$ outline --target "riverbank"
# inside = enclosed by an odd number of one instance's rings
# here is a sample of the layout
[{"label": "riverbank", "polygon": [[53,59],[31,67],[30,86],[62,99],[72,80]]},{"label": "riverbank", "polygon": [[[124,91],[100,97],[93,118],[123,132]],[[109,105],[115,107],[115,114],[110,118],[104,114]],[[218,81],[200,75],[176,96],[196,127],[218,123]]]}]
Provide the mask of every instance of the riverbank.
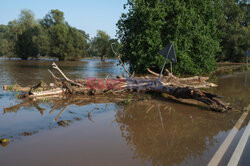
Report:
[{"label": "riverbank", "polygon": [[246,65],[246,63],[218,63],[218,67],[215,71],[210,74],[210,77],[220,76],[222,75],[231,74],[235,72],[242,72],[249,69],[250,65],[248,68]]}]

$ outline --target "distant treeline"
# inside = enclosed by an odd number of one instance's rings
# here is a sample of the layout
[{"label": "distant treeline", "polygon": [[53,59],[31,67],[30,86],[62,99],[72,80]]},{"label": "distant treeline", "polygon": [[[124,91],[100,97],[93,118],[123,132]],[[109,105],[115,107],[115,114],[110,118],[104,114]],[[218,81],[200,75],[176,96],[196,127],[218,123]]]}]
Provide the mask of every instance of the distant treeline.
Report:
[{"label": "distant treeline", "polygon": [[114,55],[111,50],[110,45],[111,43],[115,42],[119,44],[116,39],[111,39],[109,35],[103,31],[99,30],[94,38],[90,39],[89,35],[85,31],[77,29],[71,26],[65,21],[63,12],[58,10],[51,10],[44,18],[39,20],[35,20],[33,12],[30,10],[22,10],[17,20],[10,21],[7,25],[0,25],[0,56],[11,57],[17,57],[25,60],[29,58],[48,57],[57,58],[60,60],[78,60],[84,57],[100,56],[102,60],[104,56],[109,57],[113,57]]}]

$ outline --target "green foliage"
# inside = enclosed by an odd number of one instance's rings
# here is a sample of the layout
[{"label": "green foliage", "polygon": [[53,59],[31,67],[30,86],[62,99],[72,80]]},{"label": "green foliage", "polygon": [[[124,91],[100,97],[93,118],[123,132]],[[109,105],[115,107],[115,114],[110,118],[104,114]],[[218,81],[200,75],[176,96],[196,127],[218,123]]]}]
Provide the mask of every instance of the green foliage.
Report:
[{"label": "green foliage", "polygon": [[4,56],[13,57],[15,54],[15,42],[16,44],[18,34],[20,34],[20,32],[17,25],[18,25],[16,20],[9,22],[9,24],[7,26],[3,25],[1,25],[0,40],[0,55]]},{"label": "green foliage", "polygon": [[42,31],[47,31],[48,35],[49,36],[41,35],[41,38],[47,42],[44,43],[47,43],[44,47],[44,48],[48,48],[47,44],[49,45],[49,49],[43,49],[45,53],[52,57],[56,57],[60,60],[78,60],[82,57],[87,54],[86,52],[87,46],[87,42],[86,38],[89,36],[83,31],[80,31],[75,28],[71,27],[64,19],[64,13],[58,10],[51,10],[44,18],[40,23],[42,25],[43,29]]},{"label": "green foliage", "polygon": [[5,25],[0,25],[0,56],[10,56],[8,57],[12,56],[12,48],[13,48],[12,44],[10,40],[8,40],[8,38],[7,34],[9,30],[9,27]]},{"label": "green foliage", "polygon": [[30,57],[37,57],[38,53],[38,47],[36,42],[35,41],[35,36],[37,36],[38,32],[38,31],[37,27],[30,27],[26,29],[22,34],[18,35],[18,39],[16,43],[16,55],[20,58],[26,60]]},{"label": "green foliage", "polygon": [[107,56],[109,47],[110,47],[109,44],[110,37],[106,32],[99,30],[97,32],[96,38],[95,36],[93,40],[92,41],[92,50],[95,56],[96,55],[102,58],[100,59],[103,61],[104,61],[104,57]]},{"label": "green foliage", "polygon": [[62,11],[56,10],[52,10],[41,20],[35,21],[33,12],[29,10],[22,10],[17,20],[10,21],[7,26],[3,25],[0,25],[0,55],[9,57],[16,56],[22,59],[35,58],[39,56],[44,56],[55,57],[61,60],[78,60],[83,57],[87,55],[87,41],[90,36],[83,31],[72,27],[64,20],[64,15]]},{"label": "green foliage", "polygon": [[110,37],[107,33],[101,30],[98,30],[97,33],[97,35],[93,38],[89,44],[90,55],[95,56],[99,56],[103,62],[105,57],[114,58],[115,56],[111,48],[111,44],[114,43],[118,49],[120,46],[120,44],[117,39],[114,39]]},{"label": "green foliage", "polygon": [[75,28],[69,27],[68,38],[67,43],[68,41],[67,48],[67,52],[69,56],[67,57],[70,57],[66,59],[70,60],[78,60],[85,55],[87,55],[87,42],[86,40],[80,31]]},{"label": "green foliage", "polygon": [[247,11],[247,6],[248,8],[250,7],[249,2],[248,4],[246,0],[223,0],[223,7],[224,17],[220,20],[219,24],[219,28],[222,33],[222,40],[221,44],[222,48],[222,55],[220,55],[216,58],[220,61],[242,62],[244,59],[244,54],[246,50],[250,48],[250,42],[249,38],[250,28],[249,23],[250,11]]},{"label": "green foliage", "polygon": [[25,60],[29,58],[30,57],[37,57],[38,53],[38,48],[34,40],[34,37],[37,36],[38,30],[37,32],[37,28],[35,24],[34,15],[32,11],[28,10],[22,10],[17,21],[17,26],[18,32],[15,44],[15,52],[18,57]]},{"label": "green foliage", "polygon": [[[190,1],[176,0],[160,1],[162,0],[153,0],[149,1],[139,0],[134,1],[128,0],[127,5],[128,9],[128,14],[123,14],[117,24],[119,30],[118,32],[118,36],[122,43],[121,52],[124,56],[122,57],[123,61],[130,64],[130,71],[145,72],[146,67],[155,67],[160,69],[165,59],[157,52],[169,43],[174,43],[178,61],[178,63],[174,65],[174,72],[177,74],[199,74],[208,73],[214,70],[216,67],[215,55],[220,51],[219,42],[219,34],[217,28],[217,18],[220,18],[221,13],[218,2],[213,2],[209,0],[199,1],[194,0]],[[214,3],[218,3],[215,6]]]},{"label": "green foliage", "polygon": [[40,57],[41,56],[45,56],[49,55],[50,51],[50,45],[51,41],[49,37],[48,30],[49,29],[43,28],[44,27],[38,25],[37,27],[38,33],[38,35],[34,37],[35,43],[36,43],[38,47]]}]

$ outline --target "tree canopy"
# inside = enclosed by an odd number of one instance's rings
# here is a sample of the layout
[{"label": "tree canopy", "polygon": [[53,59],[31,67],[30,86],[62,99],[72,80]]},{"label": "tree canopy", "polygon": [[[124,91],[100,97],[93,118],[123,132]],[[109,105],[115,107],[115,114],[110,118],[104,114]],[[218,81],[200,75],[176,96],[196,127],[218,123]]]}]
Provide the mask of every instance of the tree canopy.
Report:
[{"label": "tree canopy", "polygon": [[217,24],[216,19],[220,14],[220,8],[215,6],[211,0],[197,1],[169,0],[165,1],[159,0],[153,0],[149,1],[139,0],[134,1],[128,0],[126,7],[128,7],[128,14],[123,14],[117,25],[119,30],[118,32],[118,36],[121,41],[122,45],[121,51],[124,56],[122,57],[124,61],[129,63],[131,71],[142,72],[148,67],[155,67],[159,69],[163,65],[164,58],[157,52],[169,43],[174,43],[176,51],[178,62],[174,67],[174,73],[195,74],[200,74],[210,72],[216,68],[216,62],[214,58],[216,54],[220,51],[218,33],[216,28]]},{"label": "tree canopy", "polygon": [[[110,40],[112,40],[108,34],[103,31],[98,31],[97,35],[91,42],[88,35],[85,31],[75,28],[71,26],[65,21],[64,14],[62,11],[56,9],[48,12],[43,19],[35,20],[34,13],[30,10],[22,10],[17,20],[10,21],[7,25],[0,25],[0,55],[10,57],[18,57],[25,60],[29,58],[35,58],[43,56],[57,58],[60,60],[78,60],[84,57],[89,56],[94,56],[91,54],[95,54],[101,57],[108,56],[113,56],[110,53],[109,44]],[[94,44],[94,52],[90,52],[88,47]]]},{"label": "tree canopy", "polygon": [[[138,73],[145,71],[147,67],[153,67],[157,69],[161,68],[164,61],[164,58],[157,52],[169,43],[174,43],[175,49],[177,55],[178,63],[174,65],[174,73],[179,74],[206,74],[216,69],[216,58],[221,60],[222,55],[221,50],[224,52],[231,50],[226,45],[228,37],[235,38],[231,36],[238,34],[234,31],[226,32],[223,26],[230,27],[223,22],[227,16],[225,12],[234,13],[233,9],[227,7],[227,0],[219,0],[215,1],[211,0],[202,0],[204,1],[192,0],[189,1],[181,0],[128,0],[125,6],[128,12],[123,14],[117,24],[118,30],[118,37],[121,42],[121,52],[123,61],[130,64],[130,70]],[[238,1],[233,1],[234,5],[239,7],[243,4]],[[242,31],[238,33],[239,35],[248,36]],[[236,53],[230,53],[231,56],[237,56]],[[238,22],[242,22],[244,17],[242,17],[242,20],[237,19]],[[238,41],[240,44],[244,43],[243,40]],[[245,50],[246,46],[243,46],[241,50]],[[242,10],[242,13],[246,13],[246,10]],[[230,60],[235,61],[233,58],[229,57]],[[236,43],[232,44],[237,47]],[[245,41],[249,41],[249,39],[245,39]],[[222,54],[226,55],[227,53]]]},{"label": "tree canopy", "polygon": [[106,32],[99,30],[98,29],[97,34],[94,38],[92,42],[92,49],[94,54],[101,57],[101,60],[104,61],[104,57],[107,56],[110,45],[109,44],[110,37]]},{"label": "tree canopy", "polygon": [[8,25],[0,25],[0,56],[13,57],[18,57],[22,59],[46,57],[58,58],[60,60],[78,60],[87,56],[99,56],[102,60],[106,57],[113,57],[114,55],[110,47],[111,43],[115,42],[122,55],[122,60],[130,65],[130,70],[138,73],[144,72],[147,67],[155,68],[157,71],[161,68],[165,58],[157,52],[170,43],[174,43],[178,63],[174,65],[174,74],[206,74],[216,69],[216,61],[221,61],[242,62],[244,58],[244,52],[250,48],[250,38],[249,40],[250,6],[248,0],[188,0],[128,0],[124,6],[127,12],[122,14],[117,24],[118,29],[117,34],[118,39],[112,39],[106,32],[99,30],[95,36],[91,38],[85,31],[70,26],[64,17],[64,13],[57,9],[50,10],[43,19],[35,20],[34,13],[30,10],[22,10],[16,20],[9,21]]},{"label": "tree canopy", "polygon": [[221,61],[242,62],[244,58],[245,51],[250,48],[250,25],[249,27],[250,21],[250,4],[245,0],[223,0],[223,8],[224,17],[219,21],[219,25],[218,27],[222,34],[221,46],[222,48],[222,54],[217,57],[219,61]]}]

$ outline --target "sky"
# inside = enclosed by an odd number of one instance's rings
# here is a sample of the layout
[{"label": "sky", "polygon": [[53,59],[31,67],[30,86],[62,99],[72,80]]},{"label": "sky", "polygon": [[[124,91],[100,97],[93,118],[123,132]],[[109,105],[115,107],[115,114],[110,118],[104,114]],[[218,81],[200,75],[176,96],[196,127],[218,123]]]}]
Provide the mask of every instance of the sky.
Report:
[{"label": "sky", "polygon": [[33,11],[35,15],[35,19],[41,19],[52,9],[58,9],[64,12],[64,16],[66,21],[72,26],[77,28],[83,30],[91,36],[89,37],[95,37],[97,30],[103,30],[109,34],[113,39],[116,33],[117,27],[116,29],[116,24],[120,17],[122,13],[127,12],[123,9],[123,5],[128,1],[126,0],[0,0],[0,24],[7,25],[9,21],[11,21],[18,18],[19,14],[22,9],[29,9]]}]

